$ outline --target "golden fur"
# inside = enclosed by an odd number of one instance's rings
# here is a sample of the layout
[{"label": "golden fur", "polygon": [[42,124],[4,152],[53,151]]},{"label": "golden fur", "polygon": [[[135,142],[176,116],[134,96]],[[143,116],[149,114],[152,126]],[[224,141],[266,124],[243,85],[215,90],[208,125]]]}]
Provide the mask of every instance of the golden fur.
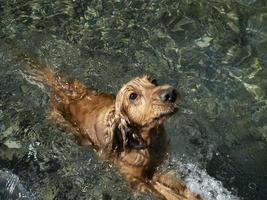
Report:
[{"label": "golden fur", "polygon": [[[152,78],[148,76],[138,77],[130,81],[122,87],[116,96],[111,95],[94,91],[87,88],[77,80],[69,81],[57,75],[50,69],[35,63],[31,60],[24,74],[34,80],[40,82],[48,86],[52,89],[50,96],[53,116],[62,117],[76,129],[76,134],[81,144],[92,146],[101,157],[116,166],[124,176],[134,190],[141,192],[150,192],[160,199],[175,200],[196,200],[201,198],[190,192],[180,180],[176,178],[174,172],[165,172],[156,170],[164,160],[167,152],[168,143],[163,125],[164,121],[175,112],[179,98],[179,93],[169,85],[164,85],[158,86]],[[165,100],[163,95],[165,91],[172,91],[172,99]]]}]

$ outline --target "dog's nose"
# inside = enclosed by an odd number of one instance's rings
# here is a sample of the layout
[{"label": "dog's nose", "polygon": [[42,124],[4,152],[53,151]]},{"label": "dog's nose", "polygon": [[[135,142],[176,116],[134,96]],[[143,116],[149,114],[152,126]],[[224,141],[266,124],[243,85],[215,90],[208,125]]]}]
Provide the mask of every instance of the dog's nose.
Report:
[{"label": "dog's nose", "polygon": [[160,94],[160,98],[162,102],[175,102],[177,98],[178,94],[176,90],[173,88],[169,88],[165,90]]}]

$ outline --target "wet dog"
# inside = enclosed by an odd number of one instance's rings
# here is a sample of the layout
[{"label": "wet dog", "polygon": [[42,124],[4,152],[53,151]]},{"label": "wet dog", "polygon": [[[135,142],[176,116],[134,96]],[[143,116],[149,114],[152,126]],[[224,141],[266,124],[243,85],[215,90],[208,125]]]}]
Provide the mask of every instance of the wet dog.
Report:
[{"label": "wet dog", "polygon": [[51,102],[51,113],[58,118],[62,118],[70,124],[76,129],[75,133],[81,144],[92,146],[99,155],[99,156],[108,161],[117,167],[134,190],[140,192],[150,192],[159,199],[176,200],[196,200],[201,198],[190,192],[180,180],[176,178],[174,172],[167,172],[157,170],[166,157],[168,142],[164,129],[163,124],[176,110],[180,97],[176,89],[169,85],[158,85],[155,79],[148,76],[137,77],[130,81],[121,88],[116,96],[99,92],[89,89],[80,82],[76,80],[67,80],[57,74],[49,68],[41,65],[32,61],[28,61],[28,67],[23,71],[24,76],[33,81],[39,82],[51,88],[50,98]]}]

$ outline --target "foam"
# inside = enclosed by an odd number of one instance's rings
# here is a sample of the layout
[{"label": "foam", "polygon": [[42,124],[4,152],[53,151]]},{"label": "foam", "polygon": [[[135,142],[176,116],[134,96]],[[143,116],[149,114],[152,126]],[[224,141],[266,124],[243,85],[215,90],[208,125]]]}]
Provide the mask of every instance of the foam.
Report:
[{"label": "foam", "polygon": [[187,186],[191,191],[201,195],[204,199],[209,200],[240,200],[240,198],[236,196],[231,192],[225,188],[223,187],[222,183],[209,175],[207,173],[205,169],[201,169],[197,164],[190,163],[186,163],[179,161],[175,160],[174,159],[173,164],[176,168],[177,172],[179,172],[183,176],[182,178]]}]

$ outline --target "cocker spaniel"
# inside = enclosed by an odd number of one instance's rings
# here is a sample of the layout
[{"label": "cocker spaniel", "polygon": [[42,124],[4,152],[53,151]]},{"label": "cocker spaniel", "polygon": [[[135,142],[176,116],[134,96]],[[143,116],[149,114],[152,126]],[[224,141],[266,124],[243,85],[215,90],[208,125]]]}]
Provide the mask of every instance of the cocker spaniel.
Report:
[{"label": "cocker spaniel", "polygon": [[75,133],[81,144],[92,146],[99,156],[117,167],[134,190],[140,192],[147,192],[152,193],[157,199],[178,200],[199,200],[201,196],[191,193],[179,179],[175,178],[174,172],[165,172],[158,169],[166,157],[168,142],[164,129],[163,124],[176,110],[180,97],[176,89],[169,85],[158,85],[155,79],[148,76],[137,77],[130,81],[121,88],[116,96],[109,94],[102,93],[89,89],[77,80],[70,81],[65,79],[58,75],[52,70],[33,61],[28,61],[28,68],[23,72],[24,76],[32,80],[37,81],[51,88],[50,96],[53,116],[61,117],[76,129]]}]

